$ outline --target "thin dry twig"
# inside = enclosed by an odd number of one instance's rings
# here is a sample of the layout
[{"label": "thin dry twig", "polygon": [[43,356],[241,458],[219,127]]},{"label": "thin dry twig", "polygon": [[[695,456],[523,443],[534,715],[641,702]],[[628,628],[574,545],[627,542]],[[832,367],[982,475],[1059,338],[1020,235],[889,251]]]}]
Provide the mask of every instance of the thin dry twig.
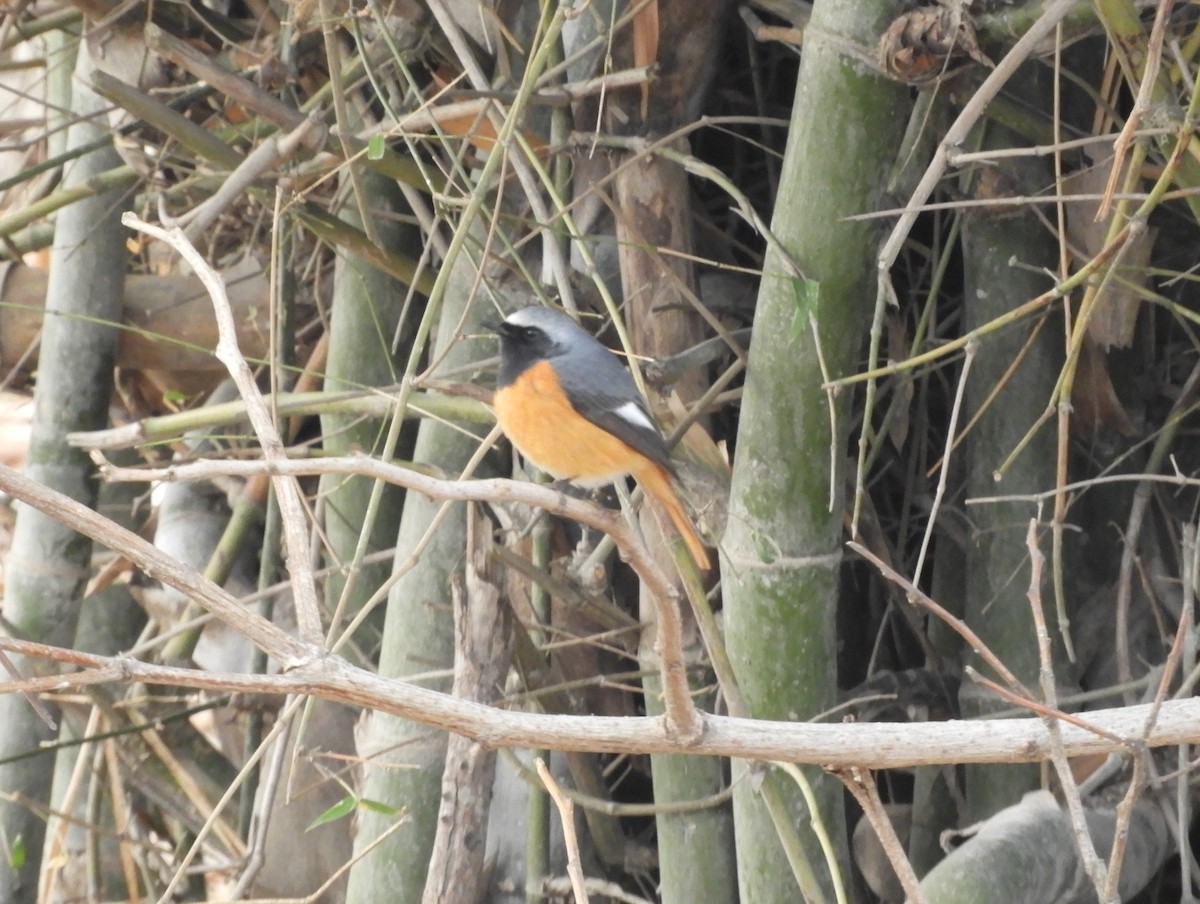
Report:
[{"label": "thin dry twig", "polygon": [[1114,145],[1113,160],[1103,198],[1095,216],[1097,223],[1106,220],[1111,212],[1111,205],[1116,182],[1125,169],[1125,159],[1130,144],[1152,102],[1161,63],[1166,24],[1169,20],[1175,0],[1160,0],[1146,51],[1145,67],[1133,106]]},{"label": "thin dry twig", "polygon": [[[58,727],[55,720],[49,711],[40,700],[28,692],[23,692],[29,705],[51,731],[57,731]],[[20,671],[7,655],[0,649],[0,664],[10,677],[15,680],[20,680]]]},{"label": "thin dry twig", "polygon": [[539,757],[536,761],[537,771],[547,791],[553,800],[559,812],[562,823],[568,858],[568,871],[576,904],[588,904],[589,898],[582,866],[574,815],[574,802],[564,794],[547,767],[543,758]]},{"label": "thin dry twig", "polygon": [[1052,709],[1038,702],[1021,697],[999,684],[979,674],[977,670],[968,664],[964,670],[967,676],[976,682],[997,694],[1002,699],[1016,707],[1044,718],[1051,718],[1096,734],[1122,746],[1127,746],[1127,741],[1107,731],[1102,727],[1071,713],[1058,709]]},{"label": "thin dry twig", "polygon": [[[1180,852],[1181,866],[1182,904],[1191,904],[1196,900],[1192,880],[1196,866],[1196,860],[1187,839],[1192,815],[1190,782],[1191,776],[1191,747],[1182,744],[1177,753],[1178,776],[1176,780],[1175,810],[1176,828],[1176,839]],[[1200,553],[1195,524],[1190,523],[1183,525],[1182,544],[1183,610],[1180,621],[1180,633],[1184,635],[1180,677],[1185,678],[1194,670],[1196,657],[1196,629],[1194,617],[1195,593]]]},{"label": "thin dry twig", "polygon": [[912,580],[913,585],[920,585],[925,560],[949,477],[949,461],[953,448],[958,444],[957,425],[962,406],[969,374],[978,349],[978,342],[969,342],[966,347],[965,354],[952,406],[949,424],[947,430],[946,447],[942,457],[943,466],[940,472],[932,506],[928,518]]},{"label": "thin dry twig", "polygon": [[888,816],[871,773],[855,767],[834,772],[859,804],[870,823],[903,888],[910,904],[925,904],[926,900],[915,872],[892,822]]},{"label": "thin dry twig", "polygon": [[[492,90],[474,90],[457,92],[463,99],[435,105],[427,102],[415,109],[404,113],[396,121],[384,117],[377,126],[362,130],[357,137],[365,141],[375,132],[394,133],[421,133],[437,129],[442,123],[482,117],[493,103],[511,103],[515,98],[515,93]],[[652,81],[653,67],[632,67],[578,82],[571,82],[536,90],[531,99],[539,103],[564,104],[609,90],[639,86]]]},{"label": "thin dry twig", "polygon": [[[1051,760],[1058,776],[1071,821],[1079,854],[1085,870],[1098,895],[1102,895],[1107,884],[1106,866],[1097,853],[1086,822],[1081,795],[1062,743],[1061,722],[1051,714],[1043,717],[1050,739]],[[1030,519],[1026,542],[1031,564],[1030,584],[1027,594],[1031,607],[1039,651],[1039,679],[1044,701],[1048,709],[1057,710],[1058,704],[1050,637],[1043,610],[1041,588],[1045,559],[1038,544],[1036,519]]]},{"label": "thin dry twig", "polygon": [[116,820],[115,828],[118,834],[118,855],[124,880],[129,897],[130,904],[140,904],[141,898],[139,892],[138,873],[129,833],[129,823],[134,817],[134,809],[129,800],[124,781],[122,782],[116,743],[112,738],[102,744],[102,754],[108,774],[107,786],[111,800],[112,811]]},{"label": "thin dry twig", "polygon": [[[280,716],[268,735],[249,758],[215,804],[210,808],[200,810],[208,813],[204,824],[196,835],[190,847],[178,864],[158,903],[165,904],[171,900],[175,890],[187,875],[190,866],[199,853],[208,835],[221,827],[220,816],[239,792],[246,779],[253,773],[262,757],[271,749],[277,738],[290,729],[291,722],[302,701],[295,694],[293,699],[288,700],[280,712]],[[249,852],[239,851],[240,856],[244,856]]]},{"label": "thin dry twig", "polygon": [[1144,789],[1147,766],[1147,753],[1143,749],[1133,757],[1133,766],[1127,790],[1117,808],[1117,814],[1114,829],[1113,845],[1107,866],[1107,880],[1100,899],[1104,903],[1119,901],[1118,884],[1128,840],[1128,830],[1132,820],[1135,805]]},{"label": "thin dry twig", "polygon": [[[1102,902],[1118,901],[1117,884],[1125,852],[1128,835],[1137,799],[1144,789],[1144,779],[1150,767],[1148,749],[1145,739],[1151,735],[1169,691],[1171,682],[1181,662],[1185,640],[1194,637],[1193,618],[1193,594],[1185,592],[1182,611],[1173,642],[1162,670],[1154,699],[1147,709],[1146,718],[1139,741],[1134,747],[1133,772],[1128,789],[1117,810],[1113,847],[1108,864],[1109,875],[1101,897]],[[1186,847],[1186,837],[1180,840],[1181,847]],[[1191,569],[1185,565],[1185,576]]]},{"label": "thin dry twig", "polygon": [[[260,781],[261,794],[257,803],[252,835],[248,840],[249,848],[242,872],[230,896],[231,900],[239,900],[251,886],[266,863],[266,849],[267,837],[272,818],[279,808],[276,804],[276,796],[287,761],[288,743],[295,715],[299,710],[299,698],[291,698],[284,703],[276,728],[262,744],[264,748],[274,745],[274,749]],[[249,774],[249,770],[243,769],[239,779]]]},{"label": "thin dry twig", "polygon": [[[564,20],[562,7],[555,7],[554,16],[542,36],[542,45],[531,49],[529,65],[523,74],[520,88],[507,116],[502,119],[493,105],[486,111],[497,132],[499,146],[516,150],[507,157],[524,191],[537,223],[548,224],[554,219],[539,188],[539,179],[535,170],[540,164],[513,124],[534,92],[537,80],[545,64],[549,62],[547,50],[556,40]],[[428,6],[461,63],[473,87],[479,90],[487,90],[491,84],[472,47],[455,18],[450,14],[442,0],[429,0]],[[575,310],[574,290],[569,278],[569,263],[552,230],[544,226],[543,252],[546,266],[568,310]],[[501,141],[506,134],[518,140],[511,143]]]},{"label": "thin dry twig", "polygon": [[[219,337],[215,354],[227,368],[245,402],[249,418],[266,459],[273,462],[286,459],[286,452],[270,411],[259,391],[250,368],[238,345],[236,325],[222,278],[194,247],[185,233],[178,228],[164,229],[145,222],[130,211],[121,216],[123,224],[160,240],[176,250],[192,268],[209,293],[214,305]],[[310,643],[318,643],[322,639],[320,604],[310,559],[307,531],[308,518],[296,479],[276,476],[273,483],[281,512],[286,548],[286,560],[295,596],[295,608],[301,636]]]},{"label": "thin dry twig", "polygon": [[[146,23],[143,33],[147,47],[248,109],[260,115],[280,128],[289,131],[298,128],[304,119],[304,114],[288,105],[253,82],[219,64],[213,56],[204,53],[152,23]],[[323,132],[307,134],[305,144],[315,150],[323,144],[326,136]]]},{"label": "thin dry twig", "polygon": [[284,135],[274,134],[262,140],[225,180],[217,191],[189,213],[178,218],[178,225],[182,225],[189,241],[195,240],[215,222],[222,212],[258,180],[295,154],[313,135],[322,136],[325,130],[322,118],[314,113],[302,120],[294,130]]},{"label": "thin dry twig", "polygon": [[916,220],[919,210],[940,182],[949,164],[949,153],[965,143],[969,133],[991,102],[1024,61],[1032,54],[1040,43],[1077,4],[1079,0],[1054,0],[1037,21],[1014,45],[971,96],[939,144],[933,158],[900,217],[882,248],[878,263],[881,280],[886,280]]},{"label": "thin dry twig", "polygon": [[929,610],[960,636],[978,656],[1000,675],[1010,685],[1011,691],[981,676],[971,667],[967,666],[967,674],[1012,704],[1043,716],[1047,716],[1086,731],[1094,732],[1110,741],[1124,746],[1126,742],[1100,725],[1059,710],[1052,710],[1036,700],[1032,692],[1028,690],[965,622],[954,616],[868,549],[853,540],[846,545],[874,564],[881,574],[904,589],[910,601]]},{"label": "thin dry twig", "polygon": [[846,545],[874,565],[883,576],[904,590],[909,601],[926,609],[936,616],[959,635],[977,655],[1008,683],[1019,697],[1034,703],[1034,696],[966,623],[953,615],[893,568],[860,543],[852,541]]}]

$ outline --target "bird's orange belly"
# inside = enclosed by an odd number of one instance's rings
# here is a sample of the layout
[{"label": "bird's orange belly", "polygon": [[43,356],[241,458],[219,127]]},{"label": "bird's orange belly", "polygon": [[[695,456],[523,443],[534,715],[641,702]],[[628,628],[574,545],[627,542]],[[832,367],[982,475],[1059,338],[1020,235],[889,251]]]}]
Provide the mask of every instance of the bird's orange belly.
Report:
[{"label": "bird's orange belly", "polygon": [[527,459],[554,477],[584,483],[604,483],[638,470],[643,456],[621,440],[589,421],[575,410],[562,390],[550,364],[543,361],[529,368],[516,382],[496,392],[493,405],[500,425],[510,440]]}]

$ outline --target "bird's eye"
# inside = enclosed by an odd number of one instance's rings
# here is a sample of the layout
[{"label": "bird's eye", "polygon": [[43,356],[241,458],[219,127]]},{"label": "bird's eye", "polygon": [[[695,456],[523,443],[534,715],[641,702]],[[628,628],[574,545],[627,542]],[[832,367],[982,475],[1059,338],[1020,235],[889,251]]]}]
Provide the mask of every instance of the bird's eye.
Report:
[{"label": "bird's eye", "polygon": [[533,340],[537,338],[539,334],[539,329],[532,327],[526,327],[523,331],[524,338],[528,340]]}]

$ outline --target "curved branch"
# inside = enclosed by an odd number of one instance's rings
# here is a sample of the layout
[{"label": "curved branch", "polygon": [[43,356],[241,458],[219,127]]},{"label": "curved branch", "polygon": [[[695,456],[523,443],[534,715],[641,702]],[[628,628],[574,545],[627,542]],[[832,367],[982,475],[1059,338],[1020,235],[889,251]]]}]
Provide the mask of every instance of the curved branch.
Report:
[{"label": "curved branch", "polygon": [[[686,753],[842,767],[859,766],[878,769],[937,764],[1042,761],[1050,756],[1050,736],[1041,718],[893,724],[885,723],[819,724],[769,721],[695,714],[703,730],[696,739],[669,729],[666,718],[566,716],[510,711],[468,701],[357,668],[317,646],[300,641],[254,613],[230,595],[143,540],[83,506],[0,465],[0,489],[127,555],[150,575],[188,593],[281,662],[285,673],[271,676],[216,673],[157,665],[121,657],[103,657],[0,637],[0,649],[70,663],[88,671],[54,676],[57,689],[104,683],[138,682],[250,693],[303,694],[379,710],[473,738],[490,745],[624,753]],[[287,460],[268,465],[263,462],[209,461],[154,470],[107,471],[131,479],[169,479],[218,473],[247,475],[273,469],[295,475],[333,469],[392,480],[437,498],[518,502],[539,507],[610,533],[643,579],[669,584],[620,515],[542,486],[506,480],[454,481],[436,479],[360,455],[316,461]],[[1152,704],[1089,712],[1089,725],[1105,734],[1071,723],[1062,724],[1062,747],[1068,756],[1123,751],[1140,745],[1161,746],[1200,742],[1200,697],[1164,703],[1150,731],[1146,731]],[[0,684],[0,693],[47,689],[44,683],[14,682]]]},{"label": "curved branch", "polygon": [[[306,694],[350,705],[368,707],[476,739],[487,745],[614,753],[676,753],[791,762],[839,768],[855,766],[882,769],[941,764],[1034,762],[1049,759],[1051,741],[1042,719],[1035,718],[917,723],[803,723],[768,721],[700,714],[706,731],[695,744],[669,734],[662,718],[555,715],[508,710],[468,701],[402,681],[382,677],[313,648],[314,656],[288,673],[273,675],[219,673],[158,665],[120,657],[103,657],[0,637],[0,649],[74,663],[88,670],[55,677],[57,690],[106,683],[142,683],[242,693]],[[1062,725],[1062,745],[1068,756],[1122,751],[1141,737],[1151,704],[1090,712],[1091,723],[1127,743],[1069,724]],[[1150,747],[1200,742],[1200,698],[1165,702],[1146,741]],[[23,689],[46,690],[47,678],[0,685],[0,694]]]},{"label": "curved branch", "polygon": [[[615,512],[540,485],[509,480],[448,480],[434,477],[363,455],[325,458],[319,460],[229,461],[205,460],[155,469],[115,468],[98,452],[91,453],[103,476],[112,481],[152,481],[262,475],[294,477],[327,473],[354,474],[390,482],[438,500],[504,502],[524,504],[566,517],[609,534],[656,601],[660,623],[680,623],[679,600],[675,587],[652,558],[635,531]],[[0,467],[0,489],[126,556],[154,578],[185,593],[242,633],[286,668],[294,668],[328,653],[322,647],[295,639],[239,603],[231,595],[129,531],[93,511],[5,467]],[[676,702],[668,708],[666,723],[672,736],[685,743],[698,739],[704,728],[688,693],[681,643],[668,644],[665,637],[661,656],[664,682],[682,682],[682,687],[668,698]]]}]

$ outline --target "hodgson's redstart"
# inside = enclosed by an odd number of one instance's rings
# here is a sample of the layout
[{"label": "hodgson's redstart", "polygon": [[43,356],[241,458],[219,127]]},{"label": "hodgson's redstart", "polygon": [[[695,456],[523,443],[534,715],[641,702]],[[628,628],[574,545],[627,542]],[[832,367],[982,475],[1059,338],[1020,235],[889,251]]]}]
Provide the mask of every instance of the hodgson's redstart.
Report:
[{"label": "hodgson's redstart", "polygon": [[676,473],[671,463],[670,452],[630,374],[614,354],[565,314],[547,307],[527,307],[490,328],[500,335],[501,351],[494,406],[498,422],[509,439],[528,460],[554,477],[585,485],[600,485],[631,474],[653,500],[665,510],[699,568],[706,571],[710,565],[704,544],[671,483]]}]

